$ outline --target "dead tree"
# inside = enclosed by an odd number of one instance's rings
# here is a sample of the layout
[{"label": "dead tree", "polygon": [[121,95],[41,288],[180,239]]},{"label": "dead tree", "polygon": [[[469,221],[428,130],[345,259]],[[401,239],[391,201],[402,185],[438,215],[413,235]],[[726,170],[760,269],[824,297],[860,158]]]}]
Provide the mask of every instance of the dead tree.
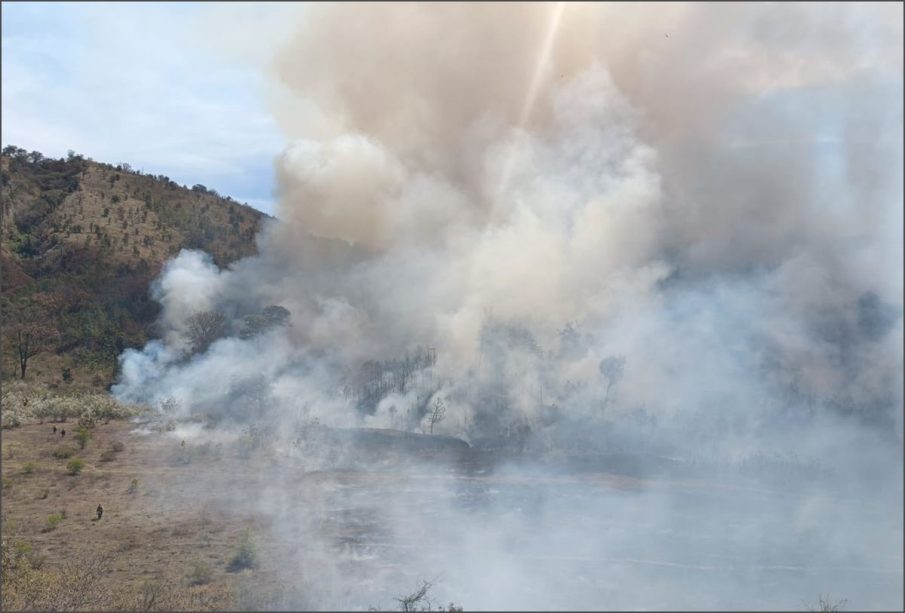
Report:
[{"label": "dead tree", "polygon": [[411,594],[396,599],[400,604],[400,610],[407,613],[412,612],[430,610],[430,602],[426,595],[432,586],[432,584],[426,581],[422,581],[422,585],[415,591]]}]

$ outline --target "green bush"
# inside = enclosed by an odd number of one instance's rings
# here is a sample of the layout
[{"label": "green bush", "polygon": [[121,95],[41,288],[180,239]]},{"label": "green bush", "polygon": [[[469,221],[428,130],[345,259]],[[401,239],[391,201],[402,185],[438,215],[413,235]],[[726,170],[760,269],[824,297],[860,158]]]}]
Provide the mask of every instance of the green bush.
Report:
[{"label": "green bush", "polygon": [[76,437],[80,449],[84,449],[87,443],[91,436],[91,434],[88,428],[84,426],[79,428]]},{"label": "green bush", "polygon": [[85,465],[84,461],[78,458],[74,458],[67,463],[67,470],[70,475],[77,475],[81,472]]},{"label": "green bush", "polygon": [[21,473],[25,475],[30,475],[36,470],[36,466],[33,462],[29,462],[23,465],[21,469]]},{"label": "green bush", "polygon": [[54,458],[61,459],[68,459],[75,455],[77,451],[76,449],[68,447],[60,447],[55,449],[52,454]]},{"label": "green bush", "polygon": [[258,549],[249,529],[246,529],[242,536],[238,550],[229,565],[230,572],[237,572],[246,569],[258,567]]},{"label": "green bush", "polygon": [[44,527],[41,532],[49,532],[57,528],[57,527],[62,520],[64,515],[57,513],[48,516]]}]

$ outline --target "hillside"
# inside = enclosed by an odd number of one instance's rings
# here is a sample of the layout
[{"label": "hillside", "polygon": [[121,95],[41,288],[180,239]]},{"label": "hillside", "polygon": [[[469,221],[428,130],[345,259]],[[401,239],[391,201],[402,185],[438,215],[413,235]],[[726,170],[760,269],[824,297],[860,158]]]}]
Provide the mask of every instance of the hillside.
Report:
[{"label": "hillside", "polygon": [[151,336],[158,309],[147,289],[165,261],[184,248],[204,249],[222,266],[257,251],[254,238],[267,215],[199,185],[187,189],[164,176],[141,174],[128,166],[99,163],[71,152],[66,159],[44,158],[41,154],[7,146],[0,157],[2,176],[2,242],[0,252],[3,328],[3,379],[21,377],[20,350],[27,356],[26,378],[54,385],[106,387],[115,377],[117,355],[126,347],[142,345]]}]

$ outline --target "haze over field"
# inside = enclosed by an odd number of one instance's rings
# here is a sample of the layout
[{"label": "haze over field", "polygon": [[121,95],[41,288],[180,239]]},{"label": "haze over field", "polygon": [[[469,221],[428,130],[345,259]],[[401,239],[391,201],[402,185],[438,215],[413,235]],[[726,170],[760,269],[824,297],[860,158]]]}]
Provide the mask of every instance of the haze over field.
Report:
[{"label": "haze over field", "polygon": [[[150,290],[161,307],[159,339],[121,354],[116,399],[158,406],[168,419],[206,418],[208,427],[180,425],[177,436],[194,443],[260,433],[277,460],[237,490],[210,469],[199,471],[191,497],[222,501],[263,517],[285,571],[285,607],[384,608],[423,579],[433,581],[437,597],[472,609],[805,608],[829,591],[860,609],[894,609],[902,604],[903,348],[903,17],[901,4],[404,4],[312,4],[294,16],[268,66],[274,120],[288,143],[275,159],[277,213],[258,235],[258,253],[221,269],[202,251],[185,250],[168,262]],[[304,471],[357,464],[357,446],[337,447],[327,462],[300,442],[317,426],[395,429],[456,437],[507,460],[468,475],[414,460],[378,476],[298,481]],[[198,313],[223,315],[213,342],[198,344]],[[578,465],[638,478],[616,482]],[[267,20],[250,25],[253,36],[267,36]],[[333,527],[356,534],[338,544]]]}]

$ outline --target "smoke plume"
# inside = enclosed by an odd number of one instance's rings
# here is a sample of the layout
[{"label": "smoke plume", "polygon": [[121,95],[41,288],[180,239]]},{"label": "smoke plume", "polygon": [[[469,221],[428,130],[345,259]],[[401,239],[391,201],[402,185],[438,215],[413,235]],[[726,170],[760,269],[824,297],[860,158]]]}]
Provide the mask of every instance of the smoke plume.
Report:
[{"label": "smoke plume", "polygon": [[[841,479],[901,478],[903,388],[902,6],[898,5],[370,3],[310,6],[273,62],[275,113],[290,143],[276,158],[279,204],[277,218],[258,236],[259,254],[220,270],[203,254],[186,250],[168,264],[152,290],[162,306],[161,340],[123,354],[119,398],[156,404],[173,397],[186,414],[202,413],[228,419],[427,430],[432,407],[440,400],[447,410],[433,432],[460,437],[477,446],[516,446],[537,452],[629,450],[733,464],[755,457],[795,457],[830,469]],[[515,589],[536,571],[514,567],[492,587],[456,574],[477,607],[534,606]],[[188,317],[210,309],[225,314],[228,331],[200,355],[187,352]],[[541,607],[590,606],[605,592],[615,606],[632,606],[613,580],[606,591],[537,599]],[[290,321],[249,336],[240,331],[269,304],[291,312]],[[692,607],[727,606],[713,593],[708,601],[673,600]],[[483,541],[493,552],[505,546],[489,537]],[[596,542],[617,548],[612,534]]]}]

